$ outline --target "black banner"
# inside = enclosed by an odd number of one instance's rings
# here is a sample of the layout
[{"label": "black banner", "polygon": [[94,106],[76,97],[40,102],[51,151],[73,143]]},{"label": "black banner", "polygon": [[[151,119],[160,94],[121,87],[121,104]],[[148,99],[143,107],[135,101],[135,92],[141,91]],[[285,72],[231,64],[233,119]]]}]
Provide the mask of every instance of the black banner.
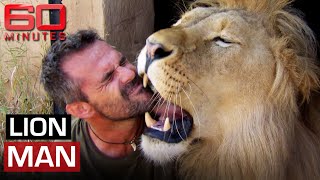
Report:
[{"label": "black banner", "polygon": [[41,114],[35,115],[36,114],[30,115],[31,114],[26,115],[18,114],[20,115],[14,114],[6,114],[6,139],[9,140],[34,139],[32,140],[44,140],[55,139],[64,140],[71,139],[71,115],[45,115]]}]

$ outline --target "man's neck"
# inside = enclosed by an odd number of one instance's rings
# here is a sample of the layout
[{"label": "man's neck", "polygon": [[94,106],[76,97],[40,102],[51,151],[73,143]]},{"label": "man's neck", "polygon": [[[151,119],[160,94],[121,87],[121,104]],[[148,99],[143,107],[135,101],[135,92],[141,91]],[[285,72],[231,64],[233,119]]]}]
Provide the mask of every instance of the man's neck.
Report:
[{"label": "man's neck", "polygon": [[136,118],[129,119],[125,120],[114,121],[107,119],[98,117],[98,118],[87,120],[88,124],[88,131],[91,139],[98,149],[104,154],[110,157],[115,158],[121,158],[126,156],[130,154],[134,150],[130,143],[133,140],[141,134],[142,127],[142,119]]}]

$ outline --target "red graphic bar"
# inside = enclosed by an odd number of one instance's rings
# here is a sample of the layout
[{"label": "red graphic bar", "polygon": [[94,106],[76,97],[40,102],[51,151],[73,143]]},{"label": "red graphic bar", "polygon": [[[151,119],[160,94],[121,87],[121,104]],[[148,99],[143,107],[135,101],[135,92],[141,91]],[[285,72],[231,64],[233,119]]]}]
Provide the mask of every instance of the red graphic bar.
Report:
[{"label": "red graphic bar", "polygon": [[80,172],[80,142],[4,142],[4,172]]}]

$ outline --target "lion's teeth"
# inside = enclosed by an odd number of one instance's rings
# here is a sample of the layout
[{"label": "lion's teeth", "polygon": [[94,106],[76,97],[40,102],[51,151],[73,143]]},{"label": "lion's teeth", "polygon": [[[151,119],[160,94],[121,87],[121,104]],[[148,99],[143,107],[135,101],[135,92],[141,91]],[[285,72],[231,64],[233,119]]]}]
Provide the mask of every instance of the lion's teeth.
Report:
[{"label": "lion's teeth", "polygon": [[164,124],[163,131],[167,131],[171,128],[170,125],[169,118],[167,117]]},{"label": "lion's teeth", "polygon": [[145,116],[145,122],[147,126],[148,128],[149,126],[149,128],[155,124],[156,124],[156,122],[151,116],[148,111],[147,113],[146,111]]},{"label": "lion's teeth", "polygon": [[145,73],[143,77],[143,87],[146,88],[148,81],[148,77],[146,73]]}]

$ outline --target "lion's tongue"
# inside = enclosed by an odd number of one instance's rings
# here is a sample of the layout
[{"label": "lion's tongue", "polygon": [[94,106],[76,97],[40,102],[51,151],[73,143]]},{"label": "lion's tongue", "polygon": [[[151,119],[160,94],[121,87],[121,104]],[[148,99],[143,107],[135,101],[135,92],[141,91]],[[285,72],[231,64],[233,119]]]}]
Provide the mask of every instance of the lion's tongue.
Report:
[{"label": "lion's tongue", "polygon": [[167,102],[162,105],[156,108],[151,112],[146,112],[145,117],[146,124],[148,128],[145,129],[145,134],[158,139],[171,143],[175,143],[179,142],[187,137],[191,129],[193,122],[192,118],[189,113],[184,110],[180,107],[176,105]]},{"label": "lion's tongue", "polygon": [[155,109],[152,113],[151,111],[151,116],[147,111],[145,117],[146,123],[149,128],[152,128],[161,131],[167,131],[170,129],[171,125],[174,121],[181,120],[182,118],[183,111],[181,107],[174,105],[168,102],[156,108]]},{"label": "lion's tongue", "polygon": [[155,113],[158,117],[159,115],[159,120],[163,120],[163,121],[168,117],[170,120],[171,123],[173,120],[177,120],[182,118],[182,115],[184,110],[180,107],[176,105],[169,103],[163,103],[165,104],[160,107],[158,107],[155,111]]}]

